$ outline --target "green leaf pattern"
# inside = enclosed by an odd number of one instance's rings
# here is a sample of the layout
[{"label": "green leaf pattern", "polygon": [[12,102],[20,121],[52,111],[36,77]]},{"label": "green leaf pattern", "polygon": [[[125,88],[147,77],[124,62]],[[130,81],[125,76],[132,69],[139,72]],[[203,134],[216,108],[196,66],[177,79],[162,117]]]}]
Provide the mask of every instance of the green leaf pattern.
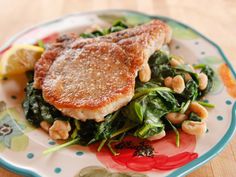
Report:
[{"label": "green leaf pattern", "polygon": [[6,148],[7,148],[13,151],[23,151],[27,148],[28,144],[29,141],[27,136],[24,133],[24,129],[25,131],[27,126],[22,123],[18,122],[12,115],[10,112],[10,110],[5,110],[7,111],[3,111],[0,115],[0,151],[2,151]]}]

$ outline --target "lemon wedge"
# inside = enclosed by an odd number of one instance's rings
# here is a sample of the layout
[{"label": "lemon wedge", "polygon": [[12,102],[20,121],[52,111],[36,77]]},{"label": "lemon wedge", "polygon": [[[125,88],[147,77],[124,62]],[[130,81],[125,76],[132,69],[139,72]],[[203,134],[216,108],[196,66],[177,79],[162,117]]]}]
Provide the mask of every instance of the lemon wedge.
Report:
[{"label": "lemon wedge", "polygon": [[0,74],[1,76],[10,75],[20,74],[30,70],[33,70],[36,62],[41,56],[44,51],[44,49],[43,48],[31,45],[24,44],[22,45],[15,45],[13,46],[2,55],[0,62]]}]

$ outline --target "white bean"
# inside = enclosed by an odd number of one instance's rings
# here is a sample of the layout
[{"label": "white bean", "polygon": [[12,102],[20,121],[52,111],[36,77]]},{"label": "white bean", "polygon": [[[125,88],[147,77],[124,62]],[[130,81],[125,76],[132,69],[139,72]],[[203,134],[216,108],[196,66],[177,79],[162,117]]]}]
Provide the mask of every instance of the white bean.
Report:
[{"label": "white bean", "polygon": [[192,79],[191,75],[189,73],[185,73],[184,77],[186,82]]},{"label": "white bean", "polygon": [[148,138],[147,139],[151,141],[157,140],[162,138],[166,136],[166,134],[165,130],[162,130],[161,132]]},{"label": "white bean", "polygon": [[200,118],[204,119],[208,118],[208,113],[207,109],[198,103],[194,101],[195,102],[191,102],[188,110],[191,112],[193,112],[197,114]]},{"label": "white bean", "polygon": [[170,64],[173,68],[174,67],[181,65],[181,63],[177,60],[173,58],[170,60]]},{"label": "white bean", "polygon": [[59,139],[63,139],[64,140],[68,138],[69,136],[69,132],[71,129],[71,127],[69,122],[60,120],[56,120],[50,128],[49,130],[49,134],[51,138],[55,140]]},{"label": "white bean", "polygon": [[172,112],[170,113],[168,113],[165,117],[173,124],[180,124],[181,123],[188,118],[185,114]]},{"label": "white bean", "polygon": [[198,77],[199,81],[199,89],[202,90],[206,89],[208,82],[208,78],[206,74],[202,73],[200,73]]},{"label": "white bean", "polygon": [[145,63],[143,67],[139,72],[139,78],[141,82],[148,82],[151,78],[151,70],[148,63],[146,63],[146,65]]},{"label": "white bean", "polygon": [[203,122],[191,121],[187,120],[182,123],[182,127],[181,127],[184,132],[191,135],[199,136],[203,135],[206,131],[207,127],[206,129],[206,122],[202,121]]},{"label": "white bean", "polygon": [[40,121],[40,127],[47,132],[48,132],[51,125],[46,121],[42,121],[41,123]]},{"label": "white bean", "polygon": [[172,77],[168,77],[164,79],[164,85],[169,88],[172,88]]},{"label": "white bean", "polygon": [[185,87],[184,78],[183,80],[182,76],[178,75],[174,77],[172,81],[172,86],[173,90],[177,93],[182,93],[184,91]]}]

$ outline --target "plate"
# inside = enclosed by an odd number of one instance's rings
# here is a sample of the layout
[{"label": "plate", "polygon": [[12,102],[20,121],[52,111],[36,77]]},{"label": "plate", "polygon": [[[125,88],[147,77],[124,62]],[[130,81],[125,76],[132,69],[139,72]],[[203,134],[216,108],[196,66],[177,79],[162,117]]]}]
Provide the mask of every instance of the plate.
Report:
[{"label": "plate", "polygon": [[0,82],[0,100],[6,103],[7,109],[0,114],[0,165],[16,173],[27,176],[82,176],[89,173],[104,176],[106,174],[122,176],[125,173],[131,176],[147,176],[151,177],[164,176],[183,176],[202,165],[218,154],[226,145],[232,137],[234,133],[236,125],[236,107],[235,98],[236,84],[235,80],[236,74],[228,60],[223,53],[219,46],[192,28],[180,22],[166,17],[158,16],[151,16],[138,12],[123,10],[106,10],[93,12],[72,14],[46,23],[35,26],[17,34],[4,44],[0,50],[1,54],[14,44],[34,44],[40,39],[47,41],[54,39],[60,34],[71,32],[81,33],[90,26],[97,24],[103,27],[111,25],[115,20],[120,19],[131,25],[135,25],[147,22],[155,18],[161,19],[170,25],[173,30],[173,39],[170,45],[171,53],[182,56],[189,63],[204,63],[209,65],[215,70],[214,87],[212,91],[204,100],[215,104],[217,108],[209,110],[208,129],[206,134],[202,137],[198,139],[181,134],[181,147],[177,148],[172,144],[173,137],[171,133],[165,138],[153,145],[155,149],[160,155],[158,157],[145,159],[135,159],[128,161],[131,157],[125,156],[119,159],[113,157],[108,153],[104,151],[100,153],[94,152],[92,147],[83,147],[75,145],[52,154],[46,156],[41,153],[46,149],[55,146],[58,142],[51,140],[46,133],[29,125],[26,121],[23,114],[21,106],[21,102],[24,96],[24,89],[26,82],[26,77],[24,74],[2,79]]}]

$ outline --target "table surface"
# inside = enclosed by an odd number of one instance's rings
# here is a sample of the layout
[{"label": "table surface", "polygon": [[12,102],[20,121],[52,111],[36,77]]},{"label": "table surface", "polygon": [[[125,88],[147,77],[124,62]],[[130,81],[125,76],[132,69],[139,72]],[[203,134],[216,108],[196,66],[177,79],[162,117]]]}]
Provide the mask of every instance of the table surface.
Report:
[{"label": "table surface", "polygon": [[[207,36],[221,46],[226,55],[234,66],[236,69],[236,30],[236,0],[207,0],[197,0],[199,1],[191,0],[121,0],[49,0],[0,0],[0,7],[2,7],[0,14],[0,46],[11,36],[15,33],[33,25],[59,17],[66,14],[77,12],[105,9],[111,8],[116,9],[129,9],[154,14],[166,16],[176,19],[190,25],[191,26]],[[227,176],[235,176],[236,168],[236,136],[234,136],[230,143],[218,156],[187,176],[190,177],[194,177],[205,176],[209,177],[214,176],[220,177]],[[0,176],[5,177],[19,177],[17,175],[0,168]]]}]

